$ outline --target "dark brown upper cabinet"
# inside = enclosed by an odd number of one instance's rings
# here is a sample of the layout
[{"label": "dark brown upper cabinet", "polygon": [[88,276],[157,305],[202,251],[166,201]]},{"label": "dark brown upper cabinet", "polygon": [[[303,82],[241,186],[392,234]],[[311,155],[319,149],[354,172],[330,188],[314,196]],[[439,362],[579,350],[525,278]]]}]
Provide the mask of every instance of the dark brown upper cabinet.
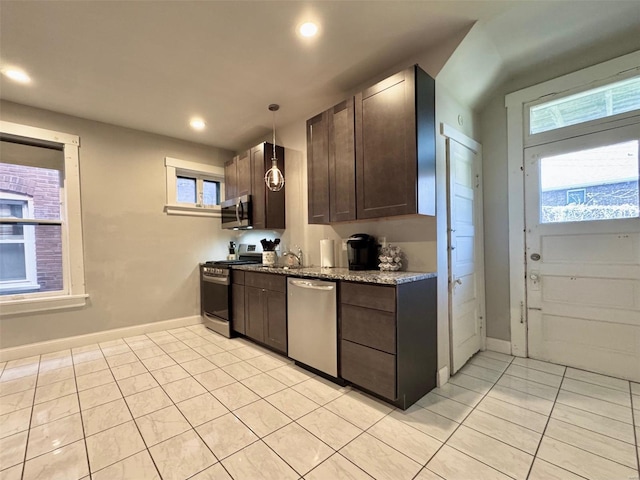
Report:
[{"label": "dark brown upper cabinet", "polygon": [[435,215],[435,81],[417,65],[390,77],[368,88],[349,99],[307,121],[307,149],[309,200],[309,223],[328,223],[414,214]]},{"label": "dark brown upper cabinet", "polygon": [[435,215],[435,81],[425,72],[416,65],[378,83],[356,95],[355,102],[356,170],[357,218],[362,219],[412,214]]},{"label": "dark brown upper cabinet", "polygon": [[354,131],[354,101],[353,97],[335,106],[328,111],[329,129],[329,159],[330,181],[330,218],[331,222],[351,221],[356,219],[356,201],[355,178],[356,173]]},{"label": "dark brown upper cabinet", "polygon": [[323,112],[307,121],[307,163],[308,185],[308,224],[325,224],[330,222],[330,213],[329,200],[330,196],[329,179],[328,130],[328,112]]},{"label": "dark brown upper cabinet", "polygon": [[[264,179],[265,174],[272,167],[273,143],[263,142],[250,150],[251,191],[252,199],[253,229],[285,229],[286,222],[285,209],[285,195],[286,185],[279,192],[273,192],[267,188]],[[276,146],[276,154],[278,161],[278,166],[286,180],[284,147]]]},{"label": "dark brown upper cabinet", "polygon": [[309,197],[308,202],[308,224],[326,224],[332,222],[348,221],[356,219],[355,187],[354,120],[354,103],[352,97],[307,121],[307,152]]},{"label": "dark brown upper cabinet", "polygon": [[249,149],[241,154],[226,162],[224,166],[225,180],[225,199],[227,200],[250,194],[251,188],[250,153]]}]

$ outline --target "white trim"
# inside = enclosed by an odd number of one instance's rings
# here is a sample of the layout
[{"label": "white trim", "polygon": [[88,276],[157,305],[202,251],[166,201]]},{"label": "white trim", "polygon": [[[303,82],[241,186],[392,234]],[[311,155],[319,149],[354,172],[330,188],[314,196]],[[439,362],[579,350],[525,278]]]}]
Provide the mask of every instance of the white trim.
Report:
[{"label": "white trim", "polygon": [[62,148],[64,159],[64,175],[60,186],[61,194],[60,218],[62,222],[61,234],[62,238],[63,291],[55,292],[55,296],[37,293],[20,295],[11,295],[0,298],[2,309],[1,317],[13,314],[54,309],[77,307],[85,305],[87,296],[85,287],[83,241],[79,168],[79,150],[80,140],[78,136],[4,121],[0,121],[0,133],[23,138],[36,144],[45,142]]},{"label": "white trim", "polygon": [[443,385],[447,383],[450,377],[449,366],[445,366],[440,369],[439,369],[437,373],[436,384],[437,387],[441,387]]},{"label": "white trim", "polygon": [[486,350],[492,351],[509,355],[513,354],[512,353],[511,346],[511,342],[504,340],[494,338],[490,337],[486,337]]},{"label": "white trim", "polygon": [[37,139],[59,144],[69,144],[79,146],[80,142],[79,136],[75,135],[58,132],[30,126],[23,125],[5,121],[0,121],[0,132],[21,137]]},{"label": "white trim", "polygon": [[475,153],[481,154],[482,149],[482,145],[470,137],[466,136],[466,135],[445,123],[440,124],[441,135],[452,139],[473,151]]},{"label": "white trim", "polygon": [[165,166],[169,167],[173,167],[180,170],[185,170],[197,173],[204,173],[216,177],[224,178],[224,168],[216,166],[183,160],[170,157],[165,157]]},{"label": "white trim", "polygon": [[3,349],[0,349],[0,360],[1,362],[38,355],[55,352],[62,350],[103,342],[114,340],[126,337],[144,334],[203,323],[201,315],[197,315],[132,326],[89,334],[64,338]]},{"label": "white trim", "polygon": [[168,204],[164,206],[166,214],[180,215],[203,216],[211,217],[216,218],[221,218],[221,209],[219,205],[211,207],[194,207],[186,206],[182,204]]},{"label": "white trim", "polygon": [[[640,50],[632,53],[508,94],[505,98],[507,113],[508,195],[509,219],[509,266],[511,349],[513,355],[527,357],[526,289],[525,278],[525,239],[524,164],[525,120],[526,106],[544,97],[552,98],[578,87],[598,84],[607,79],[612,79],[617,76],[628,76],[636,73],[640,68]],[[614,119],[613,123],[630,121],[628,119],[620,120]]]}]

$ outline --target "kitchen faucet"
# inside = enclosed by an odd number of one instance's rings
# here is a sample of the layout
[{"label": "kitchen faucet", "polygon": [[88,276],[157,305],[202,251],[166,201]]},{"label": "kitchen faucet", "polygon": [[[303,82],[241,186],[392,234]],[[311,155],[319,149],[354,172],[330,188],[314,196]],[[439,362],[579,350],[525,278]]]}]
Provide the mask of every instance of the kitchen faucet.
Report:
[{"label": "kitchen faucet", "polygon": [[303,265],[303,253],[301,249],[301,248],[296,246],[297,248],[297,254],[292,252],[293,251],[289,250],[284,253],[283,252],[283,257],[292,257],[297,263],[297,265],[290,264],[288,258],[287,261],[287,266],[300,267],[304,266]]}]

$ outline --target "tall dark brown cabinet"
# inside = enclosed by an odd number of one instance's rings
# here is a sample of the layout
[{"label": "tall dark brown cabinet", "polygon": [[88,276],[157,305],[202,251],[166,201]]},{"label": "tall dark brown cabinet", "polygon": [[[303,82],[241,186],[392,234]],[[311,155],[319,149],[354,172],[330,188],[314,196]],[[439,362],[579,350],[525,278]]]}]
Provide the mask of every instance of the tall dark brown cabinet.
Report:
[{"label": "tall dark brown cabinet", "polygon": [[[225,163],[225,196],[226,200],[246,195],[252,195],[252,224],[254,229],[286,229],[285,202],[285,192],[286,186],[278,192],[273,192],[268,189],[264,181],[265,174],[272,167],[273,144],[264,142],[244,152]],[[285,175],[285,164],[284,147],[276,145],[276,153],[279,168]]]},{"label": "tall dark brown cabinet", "polygon": [[[273,144],[265,142],[250,149],[251,185],[253,225],[253,229],[285,229],[285,193],[286,185],[279,192],[273,192],[267,188],[264,179],[265,174],[272,167]],[[278,167],[286,178],[284,148],[276,145],[276,154],[278,161]]]}]

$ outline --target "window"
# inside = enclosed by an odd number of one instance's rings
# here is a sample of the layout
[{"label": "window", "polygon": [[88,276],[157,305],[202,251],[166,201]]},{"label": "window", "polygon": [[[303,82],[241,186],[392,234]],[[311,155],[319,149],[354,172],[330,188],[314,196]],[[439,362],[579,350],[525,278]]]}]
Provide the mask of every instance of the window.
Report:
[{"label": "window", "polygon": [[627,141],[540,158],[540,222],[546,223],[570,222],[635,218],[640,217],[639,166],[638,157],[640,142],[637,140]]},{"label": "window", "polygon": [[0,310],[3,316],[26,312],[83,306],[87,297],[85,293],[78,156],[79,140],[77,136],[6,122],[0,122],[0,252]]},{"label": "window", "polygon": [[165,206],[166,212],[170,214],[209,216],[220,217],[219,205],[223,194],[224,168],[165,157],[167,192],[167,202]]},{"label": "window", "polygon": [[530,108],[529,130],[531,135],[617,115],[640,109],[640,77],[634,77],[574,94],[535,105]]},{"label": "window", "polygon": [[586,194],[586,189],[582,188],[583,189],[575,189],[567,190],[566,195],[566,205],[574,205],[585,204]]}]

